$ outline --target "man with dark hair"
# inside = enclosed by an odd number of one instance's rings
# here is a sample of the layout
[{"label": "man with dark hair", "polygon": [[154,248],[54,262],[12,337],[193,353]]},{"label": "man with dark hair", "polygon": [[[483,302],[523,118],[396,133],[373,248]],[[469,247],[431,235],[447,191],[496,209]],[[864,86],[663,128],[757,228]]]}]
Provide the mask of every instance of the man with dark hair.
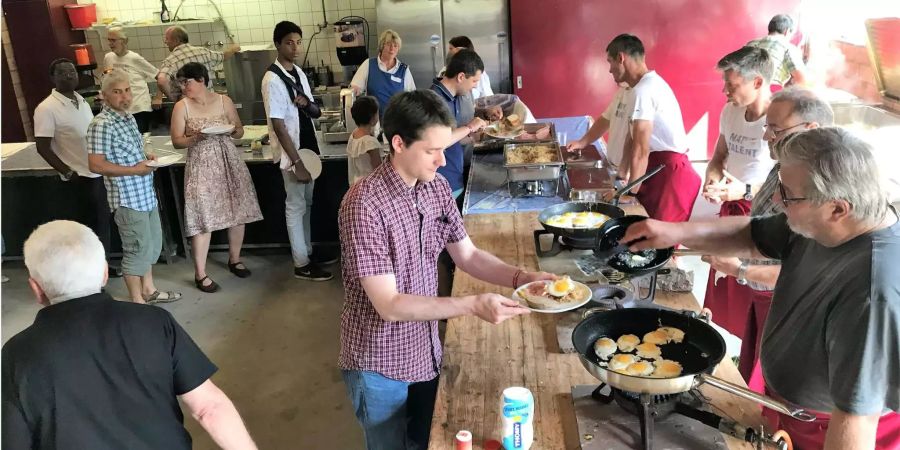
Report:
[{"label": "man with dark hair", "polygon": [[[295,278],[314,281],[328,281],[334,276],[311,260],[312,251],[311,236],[311,218],[314,184],[310,174],[300,159],[298,149],[306,148],[319,153],[311,120],[320,116],[321,112],[315,103],[305,75],[293,62],[301,54],[302,31],[298,25],[288,21],[282,21],[275,26],[273,37],[278,56],[262,79],[262,94],[266,113],[273,160],[280,167],[286,192],[285,209],[286,224],[292,253]],[[326,264],[334,261],[321,261]]]},{"label": "man with dark hair", "polygon": [[430,89],[441,96],[453,114],[454,120],[450,144],[445,151],[446,165],[439,168],[438,172],[446,178],[449,183],[454,198],[458,198],[462,194],[465,183],[463,179],[464,163],[464,150],[460,141],[484,127],[486,123],[482,118],[476,117],[464,125],[462,123],[462,111],[460,107],[461,96],[469,93],[480,81],[484,68],[481,58],[473,50],[463,49],[458,52],[452,57],[442,78],[435,80]]},{"label": "man with dark hair", "polygon": [[529,311],[516,302],[494,293],[460,297],[438,297],[436,272],[438,254],[446,247],[458,268],[485,281],[503,286],[516,287],[532,281],[553,278],[550,274],[522,271],[475,247],[467,235],[447,181],[437,170],[445,164],[444,150],[452,140],[454,119],[439,95],[431,91],[413,91],[398,94],[392,98],[384,115],[383,129],[391,148],[390,157],[370,175],[352,186],[341,203],[339,221],[345,301],[342,313],[340,367],[358,418],[364,430],[367,449],[427,449],[442,354],[437,320],[470,315],[495,324]]},{"label": "man with dark hair", "polygon": [[687,221],[690,217],[701,181],[686,155],[687,143],[680,106],[671,88],[656,72],[649,69],[645,61],[643,44],[635,35],[621,34],[610,42],[606,50],[610,73],[617,84],[626,84],[629,88],[621,95],[617,95],[615,111],[607,110],[589,131],[586,135],[569,146],[569,151],[576,150],[601,137],[607,128],[611,128],[611,141],[615,138],[621,149],[621,162],[618,168],[617,183],[627,184],[644,175],[647,171],[660,165],[666,166],[660,172],[632,190],[651,218],[677,222]]},{"label": "man with dark hair", "polygon": [[761,48],[767,51],[773,63],[773,70],[770,80],[773,85],[782,86],[791,85],[802,85],[806,83],[806,68],[802,56],[802,52],[790,42],[789,38],[794,31],[793,21],[789,15],[780,14],[773,17],[768,24],[768,35],[750,42],[746,45]]},{"label": "man with dark hair", "polygon": [[[78,77],[73,61],[62,58],[52,61],[49,68],[50,77],[55,87],[47,98],[40,103],[35,110],[33,120],[37,153],[57,171],[61,179],[74,191],[85,196],[86,203],[90,210],[90,217],[87,224],[100,239],[108,257],[110,249],[111,217],[106,205],[106,189],[101,176],[90,171],[88,165],[88,154],[86,135],[89,124],[94,117],[91,108],[81,95],[75,92],[78,82]],[[122,277],[121,268],[110,266],[110,276]]]},{"label": "man with dark hair", "polygon": [[351,115],[357,127],[351,134],[347,144],[348,166],[348,179],[350,186],[369,174],[382,163],[382,145],[375,137],[375,128],[379,120],[379,107],[378,100],[373,96],[363,96],[356,99],[351,108]]}]

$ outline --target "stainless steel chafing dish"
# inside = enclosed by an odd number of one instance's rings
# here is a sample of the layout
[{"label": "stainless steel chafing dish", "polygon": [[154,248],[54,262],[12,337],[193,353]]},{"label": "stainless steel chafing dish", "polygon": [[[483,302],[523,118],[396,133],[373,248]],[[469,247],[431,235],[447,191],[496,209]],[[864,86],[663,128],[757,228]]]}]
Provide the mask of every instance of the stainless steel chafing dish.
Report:
[{"label": "stainless steel chafing dish", "polygon": [[[555,180],[559,179],[564,162],[560,150],[559,144],[555,142],[537,142],[535,143],[524,143],[506,144],[504,147],[504,166],[507,170],[507,175],[508,181],[513,182]],[[537,163],[529,163],[513,164],[509,163],[511,153],[523,147],[536,147],[534,146],[546,147],[551,149],[553,153],[553,161]]]}]

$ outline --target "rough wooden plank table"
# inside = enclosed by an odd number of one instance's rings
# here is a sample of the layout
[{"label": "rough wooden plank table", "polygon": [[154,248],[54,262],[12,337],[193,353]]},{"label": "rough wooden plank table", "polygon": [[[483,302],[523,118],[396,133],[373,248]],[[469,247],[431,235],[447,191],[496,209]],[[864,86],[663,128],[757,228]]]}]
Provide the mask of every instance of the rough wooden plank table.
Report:
[{"label": "rough wooden plank table", "polygon": [[[580,445],[571,392],[572,385],[599,384],[581,365],[576,354],[561,354],[556,335],[557,315],[532,313],[509,320],[499,325],[492,325],[471,316],[449,320],[446,330],[444,356],[431,433],[430,449],[453,449],[456,432],[465,428],[473,433],[474,449],[482,448],[483,441],[491,439],[501,440],[499,398],[503,389],[510,386],[525,386],[533,392],[535,399],[535,438],[533,450],[578,449]],[[494,254],[505,261],[530,270],[537,270],[532,232],[540,227],[536,213],[468,215],[465,219],[466,228],[477,246]],[[705,385],[701,390],[721,416],[733,418],[741,424],[758,428],[762,421],[759,405]],[[483,292],[495,292],[509,296],[513,290],[490,285],[458,271],[453,286],[453,295],[465,295]],[[691,293],[657,292],[656,301],[670,307],[698,310],[699,304]],[[715,369],[715,375],[741,385],[745,385],[732,362],[727,358]],[[726,435],[726,441],[731,449],[752,449],[749,445]]]}]

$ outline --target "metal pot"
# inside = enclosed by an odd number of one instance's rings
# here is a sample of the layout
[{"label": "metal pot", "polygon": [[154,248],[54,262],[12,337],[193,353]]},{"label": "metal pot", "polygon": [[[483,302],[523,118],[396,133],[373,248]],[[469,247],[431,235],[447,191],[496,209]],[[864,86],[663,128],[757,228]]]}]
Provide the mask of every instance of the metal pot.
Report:
[{"label": "metal pot", "polygon": [[[816,417],[802,409],[790,406],[711,375],[714,368],[724,358],[726,349],[724,339],[709,324],[685,313],[649,308],[635,308],[611,310],[592,308],[583,313],[583,319],[575,328],[572,335],[572,341],[582,364],[593,376],[612,387],[633,393],[660,395],[683,393],[706,383],[730,393],[753,401],[802,421],[811,422]],[[683,343],[672,343],[661,346],[663,358],[679,362],[683,368],[682,375],[674,378],[653,378],[628,375],[609,370],[600,365],[601,360],[594,352],[593,345],[596,340],[602,337],[616,338],[624,334],[643,335],[662,326],[672,326],[685,332]]]}]

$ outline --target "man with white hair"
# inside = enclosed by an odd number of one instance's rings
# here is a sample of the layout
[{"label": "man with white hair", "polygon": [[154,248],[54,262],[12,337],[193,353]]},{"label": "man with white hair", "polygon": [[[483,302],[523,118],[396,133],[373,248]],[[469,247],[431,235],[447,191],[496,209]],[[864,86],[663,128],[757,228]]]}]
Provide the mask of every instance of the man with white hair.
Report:
[{"label": "man with white hair", "polygon": [[768,394],[815,413],[817,419],[810,424],[771,411],[772,425],[788,432],[796,448],[857,449],[900,449],[900,370],[900,264],[900,225],[896,209],[890,207],[871,146],[841,128],[825,127],[794,134],[775,147],[775,155],[780,163],[778,186],[772,198],[784,207],[781,214],[755,217],[730,217],[706,222],[672,223],[649,220],[629,226],[622,242],[636,242],[631,249],[666,248],[679,243],[715,255],[773,258],[783,262],[763,333],[760,356]]},{"label": "man with white hair", "polygon": [[114,69],[103,78],[101,87],[104,98],[104,109],[91,121],[87,133],[90,171],[103,175],[107,191],[107,200],[120,234],[123,252],[122,267],[126,285],[133,301],[139,303],[162,303],[175,301],[181,298],[181,294],[176,292],[159,292],[153,281],[151,267],[158,259],[162,246],[162,234],[152,173],[156,168],[150,165],[143,148],[143,140],[133,116],[127,112],[132,100],[129,75],[120,69]]},{"label": "man with white hair", "polygon": [[[152,114],[151,99],[147,82],[155,81],[158,69],[136,52],[129,50],[128,45],[129,39],[123,27],[113,27],[108,30],[107,39],[111,51],[105,54],[104,59],[105,73],[115,68],[121,69],[127,72],[130,78],[130,83],[133,99],[129,112],[135,117],[139,131],[143,133],[149,131]],[[157,96],[161,97],[161,92],[157,90]]]},{"label": "man with white hair", "polygon": [[100,290],[108,278],[102,244],[89,228],[72,221],[54,221],[37,227],[24,244],[24,257],[32,291],[42,307],[32,325],[9,340],[2,348],[2,440],[4,450],[70,448],[95,449],[191,449],[191,438],[184,426],[178,399],[220,447],[230,449],[256,449],[232,401],[209,379],[218,369],[165,309],[116,301]]}]

